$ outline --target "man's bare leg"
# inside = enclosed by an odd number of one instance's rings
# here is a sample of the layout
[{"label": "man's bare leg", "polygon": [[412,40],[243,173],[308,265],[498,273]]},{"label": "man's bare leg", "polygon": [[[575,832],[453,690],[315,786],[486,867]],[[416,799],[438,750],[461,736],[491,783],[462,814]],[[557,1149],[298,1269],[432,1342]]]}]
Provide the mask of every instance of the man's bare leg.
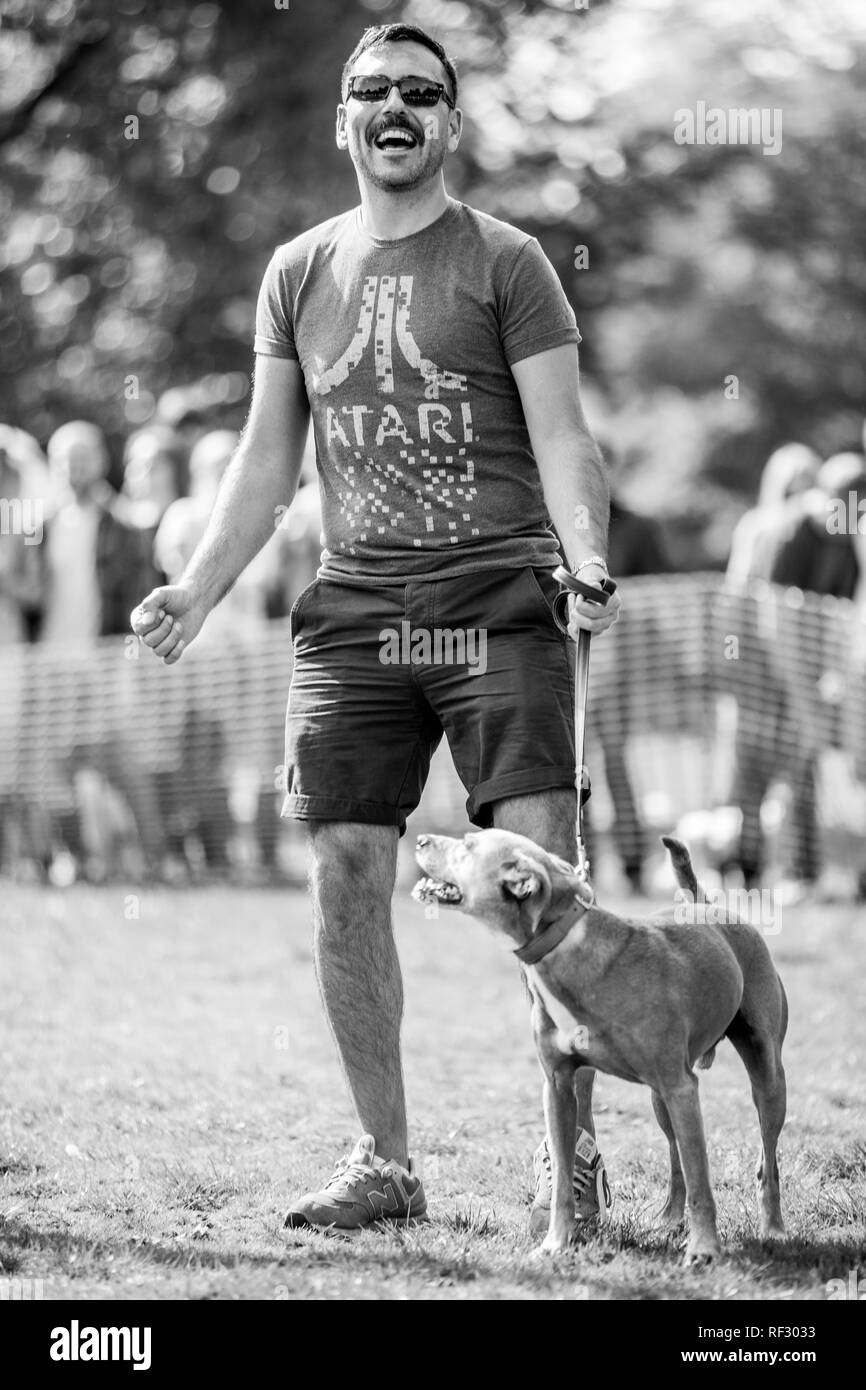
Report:
[{"label": "man's bare leg", "polygon": [[408,1166],[408,1149],[405,1101],[400,1045],[403,993],[401,973],[394,940],[391,903],[396,877],[398,834],[396,827],[342,822],[308,822],[307,827],[311,858],[310,880],[313,902],[315,967],[326,1013],[363,1131],[375,1136],[377,1156]]}]

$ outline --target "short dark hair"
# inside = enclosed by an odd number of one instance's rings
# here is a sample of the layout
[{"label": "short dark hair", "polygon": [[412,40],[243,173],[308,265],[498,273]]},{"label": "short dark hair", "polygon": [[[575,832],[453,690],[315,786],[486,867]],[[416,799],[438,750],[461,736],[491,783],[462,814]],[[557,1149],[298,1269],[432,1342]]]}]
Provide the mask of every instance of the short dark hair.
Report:
[{"label": "short dark hair", "polygon": [[364,52],[390,43],[413,42],[425,47],[438,58],[444,69],[450,84],[452,100],[456,103],[458,92],[458,80],[455,66],[440,43],[416,24],[392,23],[369,27],[365,29],[357,45],[343,66],[341,77],[341,97],[345,92],[346,84],[355,62]]}]

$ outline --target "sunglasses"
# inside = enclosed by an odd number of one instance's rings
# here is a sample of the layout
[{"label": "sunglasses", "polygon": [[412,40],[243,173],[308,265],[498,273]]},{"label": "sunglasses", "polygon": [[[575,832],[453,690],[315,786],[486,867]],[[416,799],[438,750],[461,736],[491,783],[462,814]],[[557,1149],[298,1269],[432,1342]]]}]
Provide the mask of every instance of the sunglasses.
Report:
[{"label": "sunglasses", "polygon": [[381,103],[387,100],[393,87],[397,87],[404,104],[409,107],[433,107],[443,98],[452,110],[455,105],[443,84],[422,77],[408,76],[397,79],[392,79],[384,75],[361,76],[349,78],[347,98],[352,97],[364,102]]}]

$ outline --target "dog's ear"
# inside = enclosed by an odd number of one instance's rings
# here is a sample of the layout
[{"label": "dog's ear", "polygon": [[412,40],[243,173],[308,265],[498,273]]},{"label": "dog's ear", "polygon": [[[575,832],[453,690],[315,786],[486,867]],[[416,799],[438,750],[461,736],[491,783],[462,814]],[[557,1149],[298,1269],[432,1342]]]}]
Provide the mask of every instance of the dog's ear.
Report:
[{"label": "dog's ear", "polygon": [[540,873],[539,866],[522,853],[517,852],[500,866],[499,875],[499,882],[505,892],[514,898],[521,901],[532,897],[547,886]]}]

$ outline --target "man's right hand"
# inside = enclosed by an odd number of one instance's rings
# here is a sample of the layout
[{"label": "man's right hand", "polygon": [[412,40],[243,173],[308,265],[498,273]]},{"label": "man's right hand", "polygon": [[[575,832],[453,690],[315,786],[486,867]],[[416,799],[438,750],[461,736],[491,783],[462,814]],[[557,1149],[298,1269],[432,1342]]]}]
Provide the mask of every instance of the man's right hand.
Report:
[{"label": "man's right hand", "polygon": [[159,587],[153,590],[129,616],[133,632],[167,664],[174,664],[179,660],[187,646],[198,635],[207,614],[188,587],[177,585]]}]

